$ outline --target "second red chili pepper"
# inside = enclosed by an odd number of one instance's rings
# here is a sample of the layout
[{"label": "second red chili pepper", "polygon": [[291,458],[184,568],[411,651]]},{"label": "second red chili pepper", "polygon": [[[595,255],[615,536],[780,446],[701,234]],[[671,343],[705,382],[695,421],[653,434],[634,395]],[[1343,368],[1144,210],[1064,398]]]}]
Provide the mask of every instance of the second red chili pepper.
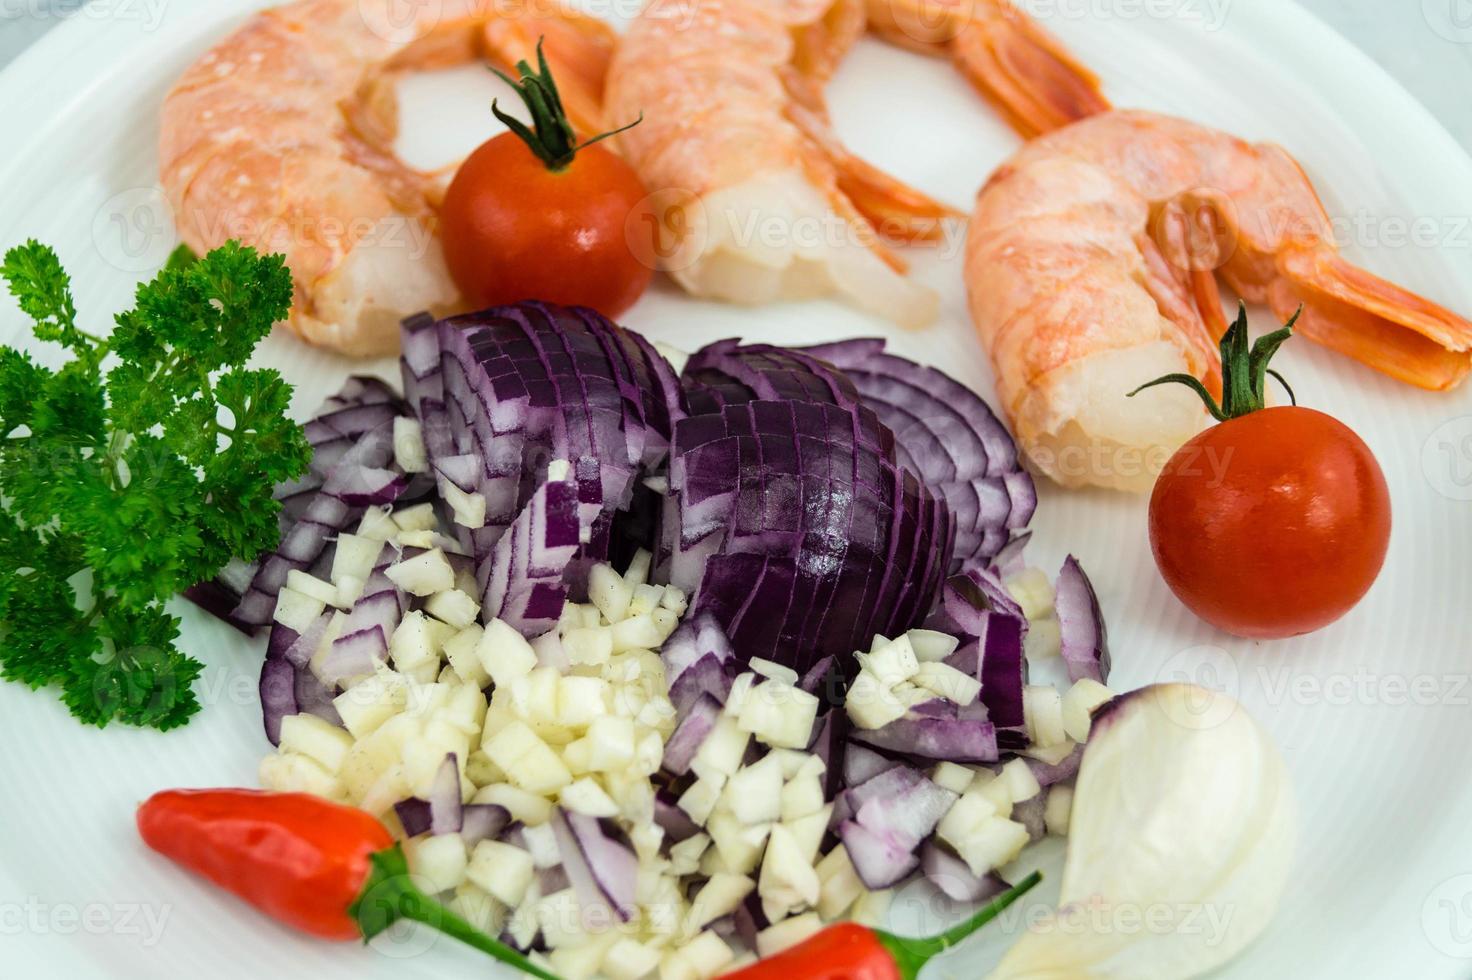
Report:
[{"label": "second red chili pepper", "polygon": [[828,927],[805,941],[743,969],[725,976],[722,980],[916,980],[922,967],[932,959],[959,943],[996,917],[1007,907],[1042,880],[1039,872],[1033,872],[1016,885],[999,895],[971,918],[951,929],[932,937],[906,938],[852,923],[842,923]]}]

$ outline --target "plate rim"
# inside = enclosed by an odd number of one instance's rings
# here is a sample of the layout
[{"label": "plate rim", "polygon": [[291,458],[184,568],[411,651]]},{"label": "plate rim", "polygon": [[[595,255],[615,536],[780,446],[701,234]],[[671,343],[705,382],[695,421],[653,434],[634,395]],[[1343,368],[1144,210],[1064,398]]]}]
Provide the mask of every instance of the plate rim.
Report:
[{"label": "plate rim", "polygon": [[[1354,43],[1295,0],[1235,0],[1230,12],[1274,27],[1264,34],[1264,46],[1299,52],[1312,49],[1314,72],[1307,71],[1308,59],[1295,59],[1288,67],[1304,86],[1319,95],[1324,107],[1357,133],[1374,124],[1377,144],[1415,145],[1422,152],[1417,168],[1447,175],[1437,193],[1448,202],[1472,201],[1472,155],[1418,98]],[[119,63],[137,55],[137,45],[158,45],[177,33],[187,33],[203,20],[224,24],[239,16],[249,0],[237,0],[217,8],[212,0],[171,0],[165,22],[155,33],[138,35],[116,20],[74,14],[55,26],[0,72],[0,127],[24,134],[7,166],[0,167],[0,180],[25,171],[30,148],[67,123],[77,103],[110,80]],[[97,963],[80,948],[41,942],[31,946],[39,963],[95,968]],[[88,72],[56,76],[51,66],[73,63],[85,56]],[[1465,962],[1448,961],[1442,977],[1464,976]],[[1,864],[0,880],[9,892],[21,883]],[[1381,165],[1377,157],[1373,168],[1390,180],[1409,179]],[[1357,121],[1351,126],[1342,104],[1357,104]],[[23,964],[28,948],[22,943],[16,959]],[[47,99],[35,99],[33,93],[44,88]]]}]

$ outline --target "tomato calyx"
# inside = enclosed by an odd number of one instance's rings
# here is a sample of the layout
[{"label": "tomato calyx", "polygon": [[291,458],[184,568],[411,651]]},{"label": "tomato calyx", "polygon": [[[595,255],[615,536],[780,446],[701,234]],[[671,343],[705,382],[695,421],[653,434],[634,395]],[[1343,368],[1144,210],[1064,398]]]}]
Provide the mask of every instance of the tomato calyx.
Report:
[{"label": "tomato calyx", "polygon": [[534,70],[525,59],[516,63],[518,77],[514,78],[493,67],[492,71],[513,88],[526,107],[531,118],[531,127],[501,110],[494,99],[491,112],[513,133],[525,142],[532,151],[551,171],[564,170],[573,160],[577,151],[631,128],[642,121],[643,116],[624,126],[598,135],[579,143],[563,105],[554,79],[542,49],[543,39],[539,39],[537,49],[538,67]]},{"label": "tomato calyx", "polygon": [[1219,347],[1222,362],[1223,396],[1220,405],[1197,377],[1185,373],[1167,375],[1150,382],[1129,393],[1130,398],[1150,388],[1167,384],[1182,384],[1190,388],[1201,397],[1211,415],[1220,423],[1250,414],[1266,407],[1265,389],[1267,376],[1271,375],[1287,392],[1292,403],[1297,406],[1296,395],[1281,374],[1269,367],[1269,361],[1293,334],[1293,328],[1302,312],[1301,306],[1282,328],[1261,337],[1249,347],[1246,304],[1240,304],[1238,319],[1222,336]]}]

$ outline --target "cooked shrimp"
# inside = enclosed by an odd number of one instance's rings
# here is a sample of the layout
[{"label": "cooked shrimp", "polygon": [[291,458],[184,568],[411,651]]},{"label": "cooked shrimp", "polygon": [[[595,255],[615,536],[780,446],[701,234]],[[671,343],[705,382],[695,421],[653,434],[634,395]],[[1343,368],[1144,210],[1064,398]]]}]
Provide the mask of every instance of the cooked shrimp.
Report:
[{"label": "cooked shrimp", "polygon": [[402,73],[486,59],[505,67],[534,56],[538,37],[546,36],[545,51],[563,87],[563,97],[575,124],[590,132],[600,116],[602,81],[614,36],[601,22],[555,9],[550,0],[528,0],[512,13],[492,0],[457,0],[403,5],[391,0],[303,0],[258,14],[192,65],[165,98],[160,145],[161,177],[181,238],[196,251],[208,250],[231,238],[284,255],[297,283],[290,326],[308,341],[358,356],[396,351],[400,318],[421,310],[450,311],[460,302],[435,234],[434,206],[442,190],[440,176],[408,168],[393,152],[397,123],[393,84]]},{"label": "cooked shrimp", "polygon": [[1164,460],[1207,421],[1198,398],[1183,389],[1127,400],[1126,392],[1165,373],[1188,372],[1217,387],[1221,382],[1213,343],[1226,329],[1216,275],[1248,302],[1267,303],[1282,320],[1303,305],[1298,332],[1397,378],[1432,390],[1453,387],[1472,369],[1472,323],[1347,263],[1335,251],[1330,220],[1301,167],[1280,147],[1250,143],[1196,124],[1146,112],[1113,112],[1083,121],[1030,143],[996,173],[980,193],[969,231],[966,266],[971,314],[995,365],[1000,397],[1023,447],[1038,468],[1062,484],[1147,489]]},{"label": "cooked shrimp", "polygon": [[961,6],[942,6],[939,26],[926,23],[915,0],[844,0],[653,0],[625,34],[609,68],[605,119],[627,120],[643,112],[644,122],[619,136],[619,146],[653,194],[659,234],[656,258],[677,282],[691,293],[750,304],[838,293],[863,308],[910,326],[931,320],[938,304],[932,292],[904,278],[904,263],[878,239],[909,241],[939,237],[955,211],[849,155],[831,133],[821,89],[873,15],[876,29],[913,47],[952,52],[991,97],[1005,104],[1020,129],[1030,134],[1107,107],[1090,76],[1075,67],[1056,44],[1003,0],[981,0]]}]

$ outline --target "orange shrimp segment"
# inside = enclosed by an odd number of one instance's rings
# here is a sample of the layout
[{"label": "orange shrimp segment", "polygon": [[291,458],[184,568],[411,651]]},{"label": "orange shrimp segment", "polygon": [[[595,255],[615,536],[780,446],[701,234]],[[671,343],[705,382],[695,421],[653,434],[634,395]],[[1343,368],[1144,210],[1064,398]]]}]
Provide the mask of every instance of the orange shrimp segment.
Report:
[{"label": "orange shrimp segment", "polygon": [[788,87],[798,99],[788,109],[786,116],[815,146],[832,170],[836,188],[857,213],[884,239],[905,244],[944,239],[946,220],[964,221],[963,213],[902,182],[855,155],[841,144],[832,130],[820,91],[805,78],[802,83],[789,81]]},{"label": "orange shrimp segment", "polygon": [[[1144,490],[1154,481],[1149,470],[1109,464],[1142,451],[1161,463],[1207,420],[1199,405],[1157,389],[1132,400],[1126,393],[1162,374],[1191,372],[1212,388],[1221,384],[1210,348],[1225,326],[1217,277],[1248,302],[1268,302],[1283,321],[1302,306],[1301,334],[1400,380],[1438,391],[1455,386],[1472,370],[1472,322],[1346,262],[1334,248],[1331,221],[1302,167],[1278,146],[1253,144],[1196,123],[1145,112],[1111,112],[1044,135],[1021,149],[981,191],[969,230],[966,274],[972,317],[996,367],[998,392],[1023,448],[1039,469],[1065,485],[1095,485]],[[1066,464],[1069,456],[1092,461],[1086,467]]]},{"label": "orange shrimp segment", "polygon": [[1102,94],[1098,77],[1074,58],[1058,39],[1008,0],[870,0],[869,11],[871,28],[895,44],[924,53],[949,55],[972,85],[999,110],[1018,134],[1028,139],[1113,108]]},{"label": "orange shrimp segment", "polygon": [[399,122],[395,85],[403,74],[487,59],[506,66],[535,56],[537,39],[545,35],[547,57],[564,88],[563,99],[576,125],[590,132],[599,124],[602,78],[615,42],[610,28],[592,18],[563,11],[551,0],[529,0],[504,7],[481,0],[446,0],[405,6],[394,0],[300,0],[259,12],[189,67],[164,99],[159,140],[160,176],[182,240],[201,253],[231,238],[284,255],[296,285],[289,327],[311,343],[356,355],[386,354],[397,350],[400,318],[417,311],[451,312],[462,304],[442,256],[434,210],[442,190],[441,174],[425,173],[403,163],[393,151]]},{"label": "orange shrimp segment", "polygon": [[838,170],[838,188],[881,235],[888,239],[903,243],[942,240],[945,236],[945,221],[949,219],[959,222],[965,219],[963,213],[904,184],[845,150],[834,162]]},{"label": "orange shrimp segment", "polygon": [[1472,322],[1354,266],[1325,248],[1294,247],[1278,256],[1282,277],[1271,286],[1270,303],[1276,315],[1285,318],[1303,306],[1297,328],[1307,337],[1407,383],[1431,390],[1447,390],[1459,384],[1472,369]]},{"label": "orange shrimp segment", "polygon": [[[866,28],[904,46],[942,56],[973,18],[986,19],[992,37],[1020,40],[996,41],[1007,69],[1025,66],[1007,80],[1004,104],[1017,106],[1013,121],[1025,134],[1053,126],[1102,103],[1093,76],[1079,69],[1070,86],[1058,80],[1078,67],[1051,38],[1031,27],[1016,9],[999,0],[966,6],[964,0],[799,0],[650,0],[622,37],[609,68],[605,106],[606,129],[643,110],[645,123],[619,135],[617,146],[642,179],[672,235],[661,241],[660,267],[690,293],[744,304],[832,296],[901,324],[920,327],[935,317],[939,302],[934,292],[901,276],[905,264],[882,243],[943,240],[958,212],[856,157],[837,138],[829,121],[822,87]],[[938,31],[920,4],[931,4],[942,23]],[[1076,89],[1095,92],[1095,97],[1058,96]]]}]

